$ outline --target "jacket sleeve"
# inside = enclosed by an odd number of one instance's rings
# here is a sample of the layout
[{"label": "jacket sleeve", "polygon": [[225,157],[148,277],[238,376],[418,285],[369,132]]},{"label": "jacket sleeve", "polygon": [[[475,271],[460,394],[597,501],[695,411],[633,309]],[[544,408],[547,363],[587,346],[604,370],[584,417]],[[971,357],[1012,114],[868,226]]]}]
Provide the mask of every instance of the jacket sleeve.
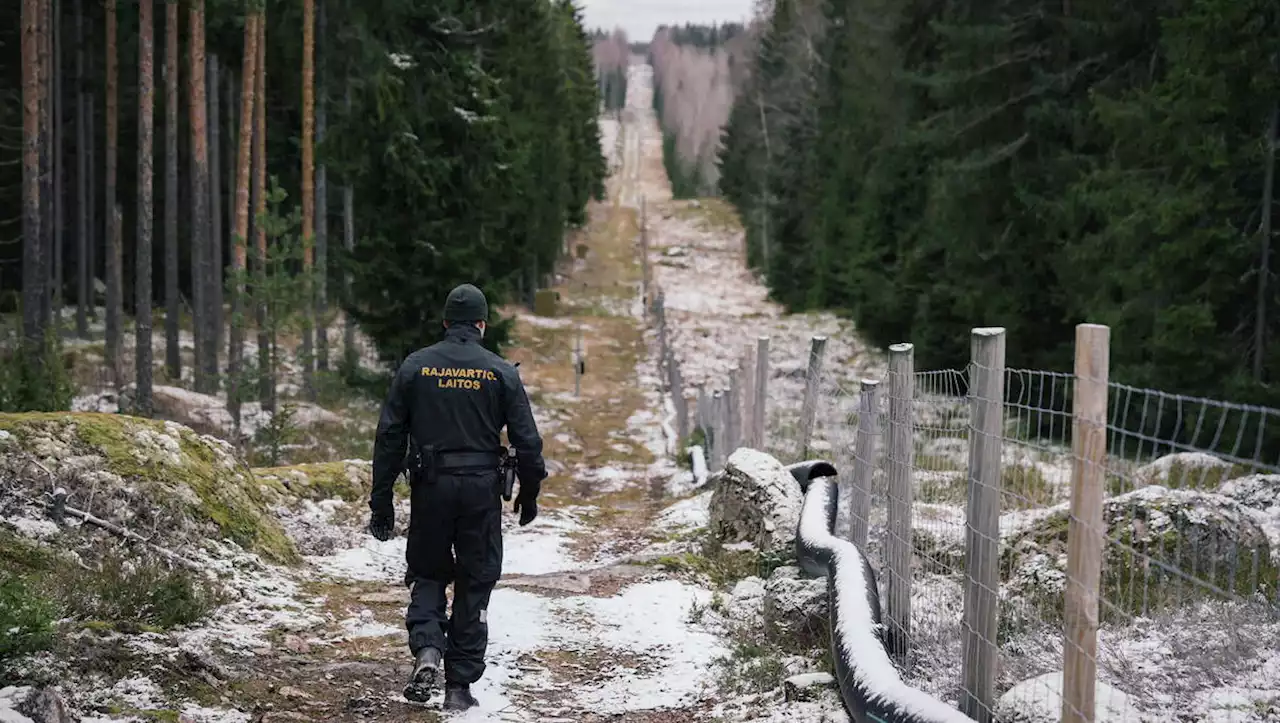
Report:
[{"label": "jacket sleeve", "polygon": [[525,388],[517,370],[509,367],[504,375],[504,410],[507,427],[507,435],[517,454],[517,474],[522,485],[535,485],[547,477],[544,459],[542,455],[543,443],[537,428]]},{"label": "jacket sleeve", "polygon": [[369,505],[372,512],[386,514],[393,510],[393,490],[394,482],[404,470],[410,430],[410,417],[407,367],[402,366],[394,377],[387,398],[384,403],[377,428],[372,461],[372,488]]}]

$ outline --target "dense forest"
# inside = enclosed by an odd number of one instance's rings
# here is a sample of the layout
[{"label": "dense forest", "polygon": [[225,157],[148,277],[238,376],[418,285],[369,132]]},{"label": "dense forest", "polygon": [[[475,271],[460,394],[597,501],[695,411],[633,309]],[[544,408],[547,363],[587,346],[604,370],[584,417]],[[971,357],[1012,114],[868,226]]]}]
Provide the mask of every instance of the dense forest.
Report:
[{"label": "dense forest", "polygon": [[[275,336],[289,326],[303,337],[298,359],[305,372],[353,368],[351,334],[333,351],[325,333],[340,308],[370,336],[387,363],[439,337],[443,295],[458,282],[478,282],[496,303],[531,299],[563,252],[567,228],[584,223],[586,202],[603,196],[605,169],[596,119],[600,100],[589,37],[572,0],[485,3],[328,0],[139,0],[21,0],[0,9],[0,311],[6,321],[0,354],[0,410],[65,408],[69,395],[59,348],[64,337],[102,338],[117,387],[136,380],[138,413],[144,413],[153,372],[170,381],[181,378],[180,328],[194,331],[195,390],[272,404]],[[126,330],[137,338],[136,370],[120,368]],[[164,334],[166,353],[153,366],[151,334]],[[497,323],[486,342],[501,345],[506,326]],[[248,335],[257,335],[257,358],[244,354]]]},{"label": "dense forest", "polygon": [[654,105],[663,132],[664,163],[676,198],[715,194],[719,180],[717,154],[721,129],[727,122],[736,89],[743,84],[750,59],[751,39],[741,24],[660,26],[648,45],[647,54],[654,73]]},{"label": "dense forest", "polygon": [[1013,0],[998,3],[775,0],[721,139],[719,190],[737,207],[746,227],[750,263],[766,275],[773,297],[793,309],[824,307],[846,310],[875,345],[913,341],[918,369],[965,366],[971,326],[1007,326],[1010,367],[1071,370],[1073,326],[1083,320],[1112,326],[1111,380],[1175,392],[1279,406],[1280,318],[1271,266],[1274,219],[1274,158],[1280,82],[1276,38],[1280,31],[1280,5],[1266,0],[1184,0],[1131,4]]}]

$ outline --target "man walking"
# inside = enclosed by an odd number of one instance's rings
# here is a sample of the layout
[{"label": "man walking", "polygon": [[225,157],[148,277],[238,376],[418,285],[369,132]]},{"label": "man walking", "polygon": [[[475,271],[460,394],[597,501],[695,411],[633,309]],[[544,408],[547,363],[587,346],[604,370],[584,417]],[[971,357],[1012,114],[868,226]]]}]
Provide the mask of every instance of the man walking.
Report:
[{"label": "man walking", "polygon": [[[522,381],[514,367],[481,345],[488,314],[487,299],[477,287],[466,283],[451,290],[444,305],[445,340],[412,353],[398,370],[381,413],[373,456],[370,533],[381,541],[394,535],[393,482],[406,467],[406,450],[411,491],[411,514],[406,551],[408,585],[411,599],[406,614],[409,644],[416,663],[403,695],[413,702],[427,702],[438,683],[443,658],[446,710],[465,710],[477,704],[469,689],[485,670],[484,656],[488,641],[487,607],[502,566],[502,518],[501,431],[505,424],[509,440],[516,451],[519,488],[514,504],[523,527],[537,516],[536,500],[546,474],[541,440]],[[446,586],[454,584],[452,615],[446,619]]]}]

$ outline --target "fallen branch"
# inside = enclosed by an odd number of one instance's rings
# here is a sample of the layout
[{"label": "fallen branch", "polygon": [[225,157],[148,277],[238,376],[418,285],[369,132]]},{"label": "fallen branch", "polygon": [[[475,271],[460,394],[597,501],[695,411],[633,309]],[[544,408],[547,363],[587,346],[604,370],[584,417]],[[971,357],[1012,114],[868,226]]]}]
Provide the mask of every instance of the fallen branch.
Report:
[{"label": "fallen branch", "polygon": [[[139,543],[160,554],[167,559],[190,570],[208,575],[212,573],[201,565],[168,549],[151,542],[146,538],[120,526],[97,517],[85,511],[66,506],[65,502],[67,494],[63,488],[59,487],[54,492],[50,501],[42,503],[14,490],[14,495],[34,504],[43,504],[53,520],[60,525],[65,514],[75,517],[86,523],[97,527],[128,540]],[[38,462],[33,462],[51,476],[48,469]]]},{"label": "fallen branch", "polygon": [[170,561],[196,572],[205,573],[209,572],[202,566],[166,548],[162,547],[131,531],[81,510],[65,506],[61,509],[66,514],[80,519],[86,523],[100,528],[125,539],[139,543],[157,552]]}]

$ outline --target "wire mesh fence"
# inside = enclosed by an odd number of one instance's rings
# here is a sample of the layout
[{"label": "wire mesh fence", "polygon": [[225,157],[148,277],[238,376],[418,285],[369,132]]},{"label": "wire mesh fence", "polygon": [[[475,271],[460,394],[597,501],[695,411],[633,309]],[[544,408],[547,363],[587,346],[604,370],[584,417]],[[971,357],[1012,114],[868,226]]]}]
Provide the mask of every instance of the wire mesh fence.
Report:
[{"label": "wire mesh fence", "polygon": [[[976,720],[1203,721],[1242,723],[1280,720],[1280,593],[1280,438],[1278,410],[1167,394],[1108,381],[1105,327],[1103,335],[1081,336],[1075,373],[1005,368],[1003,330],[975,330],[974,359],[964,370],[913,371],[910,344],[891,349],[888,372],[878,379],[853,380],[822,356],[823,338],[813,338],[808,354],[792,360],[758,342],[745,346],[725,383],[703,382],[689,428],[706,440],[713,471],[739,446],[762,448],[786,463],[814,456],[832,459],[840,470],[841,520],[836,529],[861,547],[877,571],[883,609],[884,640],[907,682],[959,707]],[[764,417],[764,439],[753,438],[752,423]],[[747,349],[763,349],[769,356],[763,366]],[[761,374],[773,393],[757,395]],[[1103,363],[1088,363],[1101,342]]]}]

